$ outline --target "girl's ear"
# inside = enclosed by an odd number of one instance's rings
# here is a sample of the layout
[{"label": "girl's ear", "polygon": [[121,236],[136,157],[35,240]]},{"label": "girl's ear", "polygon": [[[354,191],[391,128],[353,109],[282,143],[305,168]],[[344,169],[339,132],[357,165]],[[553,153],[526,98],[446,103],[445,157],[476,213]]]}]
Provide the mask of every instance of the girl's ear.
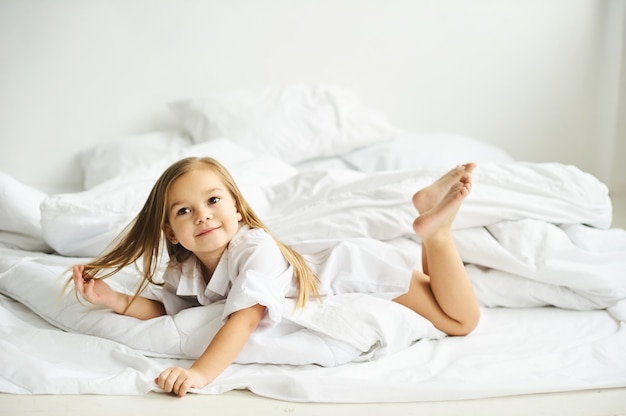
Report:
[{"label": "girl's ear", "polygon": [[178,244],[178,241],[174,234],[173,230],[171,228],[167,223],[164,227],[164,232],[167,239],[173,244]]},{"label": "girl's ear", "polygon": [[239,212],[237,212],[237,218],[239,222],[243,220],[242,214]]}]

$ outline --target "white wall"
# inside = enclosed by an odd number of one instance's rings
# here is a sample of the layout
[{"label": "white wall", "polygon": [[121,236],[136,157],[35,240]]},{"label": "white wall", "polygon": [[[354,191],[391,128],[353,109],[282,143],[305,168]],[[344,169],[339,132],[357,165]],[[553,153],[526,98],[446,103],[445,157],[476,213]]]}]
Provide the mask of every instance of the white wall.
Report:
[{"label": "white wall", "polygon": [[300,82],[338,83],[353,87],[365,102],[388,113],[395,124],[414,131],[446,131],[466,134],[503,147],[519,160],[571,162],[609,182],[612,159],[619,135],[616,90],[619,82],[622,27],[625,19],[611,19],[610,11],[623,10],[622,0],[262,0],[54,0],[0,0],[0,170],[32,185],[45,188],[64,183],[77,186],[83,181],[75,159],[76,152],[93,144],[129,134],[176,126],[164,104],[170,100],[234,88]]},{"label": "white wall", "polygon": [[612,15],[619,20],[621,12],[622,29],[621,36],[621,56],[617,55],[616,59],[621,58],[621,65],[618,70],[619,80],[620,80],[619,87],[615,89],[616,95],[615,99],[618,101],[616,119],[613,126],[614,130],[613,160],[611,165],[611,174],[610,185],[612,193],[618,195],[626,196],[626,2],[622,1],[616,1],[616,10],[611,10]]}]

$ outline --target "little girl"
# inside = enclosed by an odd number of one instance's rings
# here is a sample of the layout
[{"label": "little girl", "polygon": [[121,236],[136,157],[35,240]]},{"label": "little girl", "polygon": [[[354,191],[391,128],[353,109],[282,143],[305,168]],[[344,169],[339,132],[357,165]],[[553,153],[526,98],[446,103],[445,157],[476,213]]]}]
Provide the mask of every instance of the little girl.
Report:
[{"label": "little girl", "polygon": [[[387,259],[372,267],[372,256],[365,254],[343,263],[347,269],[341,270],[306,262],[302,255],[274,238],[245,200],[231,176],[223,166],[211,158],[187,158],[173,164],[158,179],[141,211],[113,248],[87,264],[73,266],[73,279],[77,292],[90,303],[105,306],[120,314],[146,319],[174,313],[189,306],[204,305],[225,299],[225,322],[202,354],[189,369],[177,367],[166,368],[154,381],[160,388],[182,397],[191,388],[204,388],[233,362],[257,327],[276,325],[280,320],[280,302],[286,298],[297,299],[297,307],[303,308],[311,296],[319,298],[327,294],[354,291],[372,292],[406,306],[427,319],[436,327],[449,335],[466,335],[474,329],[479,319],[479,307],[470,282],[452,239],[451,225],[462,202],[471,190],[471,173],[475,166],[471,163],[456,167],[431,185],[413,195],[413,203],[420,214],[413,223],[413,229],[422,242],[422,272],[413,269],[413,261],[402,261],[400,256],[381,256]],[[134,296],[114,291],[103,280],[142,258],[142,283]],[[155,278],[163,235],[169,256],[168,266],[163,276],[164,284],[161,291],[144,290]],[[365,281],[361,286],[354,284],[354,270],[362,269],[358,262],[367,263],[368,277],[359,271],[356,278]],[[343,279],[352,272],[348,284]],[[371,240],[372,244],[385,244]]]}]

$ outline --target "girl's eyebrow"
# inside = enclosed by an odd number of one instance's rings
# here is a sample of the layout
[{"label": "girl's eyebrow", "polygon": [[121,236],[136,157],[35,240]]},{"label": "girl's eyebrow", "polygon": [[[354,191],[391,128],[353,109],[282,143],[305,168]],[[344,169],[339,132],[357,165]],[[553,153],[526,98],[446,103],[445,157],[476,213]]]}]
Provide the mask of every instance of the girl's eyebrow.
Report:
[{"label": "girl's eyebrow", "polygon": [[[184,205],[184,201],[176,201],[169,205],[169,211],[173,210],[177,205]],[[203,192],[206,194],[212,194],[213,192],[220,191],[224,191],[220,188],[211,188]]]}]

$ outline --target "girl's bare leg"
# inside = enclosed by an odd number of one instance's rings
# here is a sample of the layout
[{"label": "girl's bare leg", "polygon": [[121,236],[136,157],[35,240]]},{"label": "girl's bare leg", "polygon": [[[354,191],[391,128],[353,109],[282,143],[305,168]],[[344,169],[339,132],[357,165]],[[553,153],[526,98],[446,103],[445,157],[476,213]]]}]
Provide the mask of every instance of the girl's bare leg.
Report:
[{"label": "girl's bare leg", "polygon": [[[462,165],[457,166],[448,172],[431,185],[420,190],[413,195],[412,202],[416,209],[420,214],[425,213],[438,204],[447,194],[451,186],[457,182],[467,180],[476,166],[476,163],[467,163]],[[422,269],[425,274],[429,274],[427,258],[427,247],[422,245]]]},{"label": "girl's bare leg", "polygon": [[[436,327],[450,335],[465,335],[473,330],[478,323],[480,311],[472,286],[452,237],[451,226],[462,203],[471,190],[471,170],[456,168],[429,187],[417,193],[417,200],[426,195],[431,200],[424,205],[423,198],[418,209],[429,208],[413,222],[413,229],[422,241],[424,257],[425,273],[414,272],[409,291],[394,300],[413,310],[432,322]],[[440,201],[433,202],[438,196]],[[446,187],[445,194],[441,195]],[[420,194],[424,190],[428,192]]]}]

